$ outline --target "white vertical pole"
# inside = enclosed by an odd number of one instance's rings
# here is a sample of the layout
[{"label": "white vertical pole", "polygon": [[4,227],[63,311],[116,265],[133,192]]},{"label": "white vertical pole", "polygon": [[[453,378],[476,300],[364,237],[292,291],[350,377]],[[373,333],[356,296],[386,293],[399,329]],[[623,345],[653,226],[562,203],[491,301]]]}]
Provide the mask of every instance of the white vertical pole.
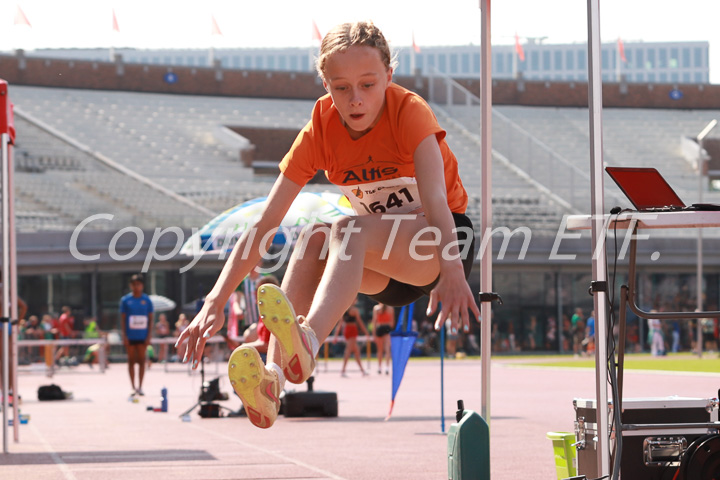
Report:
[{"label": "white vertical pole", "polygon": [[[6,169],[3,175],[7,174],[7,189],[3,194],[7,193],[8,214],[7,221],[3,229],[7,228],[9,236],[8,248],[9,252],[9,277],[7,281],[9,285],[10,299],[10,318],[19,320],[18,309],[18,297],[17,272],[15,214],[14,207],[14,194],[13,149],[8,147],[7,152],[7,156]],[[12,339],[11,364],[13,375],[13,383],[12,387],[13,395],[13,418],[15,419],[13,423],[14,441],[19,443],[19,403],[16,398],[19,398],[18,377],[18,345],[17,345],[19,327],[12,330]]]},{"label": "white vertical pole", "polygon": [[[696,293],[697,309],[698,312],[702,312],[704,307],[703,303],[703,241],[702,228],[697,228],[697,236],[696,283],[697,295]],[[705,164],[705,153],[703,149],[703,141],[701,138],[700,143],[700,150],[698,162],[698,193],[699,199],[698,203],[703,203],[703,171]],[[702,358],[703,350],[703,342],[701,320],[698,315],[697,321],[697,351],[698,357]]]},{"label": "white vertical pole", "polygon": [[[606,265],[606,254],[604,244],[604,209],[603,157],[602,138],[602,92],[599,0],[588,0],[588,76],[591,179],[592,248],[594,252],[592,262],[593,281],[607,281]],[[598,467],[597,476],[610,475],[610,465],[608,405],[608,387],[607,336],[613,332],[608,332],[607,303],[607,291],[597,290],[593,293],[596,316],[596,366],[597,452]]]},{"label": "white vertical pole", "polygon": [[47,274],[48,288],[47,298],[48,306],[48,313],[52,314],[55,310],[54,309],[54,291],[53,278],[53,274]]},{"label": "white vertical pole", "polygon": [[[707,136],[719,123],[714,119],[706,125],[696,138],[698,142],[699,150],[697,163],[698,175],[698,203],[703,204],[704,176],[706,163],[709,158],[704,148],[704,140]],[[703,241],[702,228],[697,228],[697,271],[696,275],[697,297],[697,311],[702,312],[704,307],[703,303]],[[697,354],[701,359],[703,348],[701,319],[697,317]]]},{"label": "white vertical pole", "polygon": [[[480,251],[481,265],[480,292],[492,292],[492,239],[484,239],[492,230],[492,156],[491,119],[492,97],[491,62],[491,0],[480,0],[481,16],[481,82],[480,86],[481,110],[481,245],[486,244],[485,251]],[[490,427],[491,418],[490,396],[491,386],[491,368],[492,302],[486,301],[480,304],[482,322],[481,327],[481,365],[482,375],[481,398],[481,415]]]},{"label": "white vertical pole", "polygon": [[[0,315],[6,319],[10,319],[10,274],[9,255],[10,251],[9,244],[9,234],[8,221],[9,217],[8,204],[8,167],[9,145],[10,139],[8,134],[2,132],[1,137],[2,146],[0,171],[1,179],[2,203],[2,309]],[[3,453],[8,453],[8,440],[7,436],[8,422],[8,412],[9,404],[8,400],[9,386],[9,362],[11,358],[9,350],[9,323],[2,322],[2,344],[3,348],[2,369],[3,378],[2,383],[2,420],[3,442]]]}]

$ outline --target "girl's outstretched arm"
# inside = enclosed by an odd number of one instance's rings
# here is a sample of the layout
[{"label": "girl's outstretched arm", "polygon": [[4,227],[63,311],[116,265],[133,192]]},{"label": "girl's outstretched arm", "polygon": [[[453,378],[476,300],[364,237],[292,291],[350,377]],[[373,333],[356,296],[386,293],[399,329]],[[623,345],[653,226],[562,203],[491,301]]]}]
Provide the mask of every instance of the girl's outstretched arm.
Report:
[{"label": "girl's outstretched arm", "polygon": [[225,322],[223,310],[230,296],[245,277],[259,262],[268,249],[273,237],[269,232],[279,225],[302,187],[280,173],[268,197],[268,200],[259,220],[252,228],[243,233],[226,262],[211,292],[206,297],[203,307],[190,324],[179,336],[175,346],[187,342],[187,349],[183,361],[192,363],[193,368],[197,367],[202,355],[206,341],[221,329]]},{"label": "girl's outstretched arm", "polygon": [[443,161],[441,151],[435,135],[430,135],[421,142],[414,153],[415,171],[424,212],[429,225],[437,230],[440,235],[437,248],[440,266],[440,275],[438,283],[431,293],[428,308],[428,314],[432,314],[436,309],[439,301],[443,304],[435,324],[436,330],[443,326],[446,319],[450,317],[453,328],[469,330],[469,308],[479,320],[480,313],[473,294],[466,280],[462,262],[459,255],[460,249],[457,243],[457,237],[453,230],[455,226],[448,204],[444,175]]}]

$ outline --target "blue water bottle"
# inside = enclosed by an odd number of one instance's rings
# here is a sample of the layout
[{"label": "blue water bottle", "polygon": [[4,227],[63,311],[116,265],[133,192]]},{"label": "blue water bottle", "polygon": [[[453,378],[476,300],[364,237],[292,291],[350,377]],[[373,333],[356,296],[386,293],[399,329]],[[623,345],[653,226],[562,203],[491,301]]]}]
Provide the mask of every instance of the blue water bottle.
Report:
[{"label": "blue water bottle", "polygon": [[161,398],[162,396],[161,403],[161,411],[163,412],[167,412],[168,410],[167,389],[168,388],[163,387],[161,391]]}]

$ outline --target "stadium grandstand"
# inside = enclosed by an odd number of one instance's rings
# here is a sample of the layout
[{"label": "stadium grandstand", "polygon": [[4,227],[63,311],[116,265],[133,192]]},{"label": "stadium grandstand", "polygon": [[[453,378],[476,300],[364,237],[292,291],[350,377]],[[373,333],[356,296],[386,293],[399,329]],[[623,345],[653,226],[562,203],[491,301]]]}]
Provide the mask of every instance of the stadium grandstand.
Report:
[{"label": "stadium grandstand", "polygon": [[[312,74],[261,72],[254,76],[240,70],[192,67],[174,68],[180,82],[164,82],[168,66],[134,66],[98,61],[43,59],[0,54],[0,69],[10,84],[10,97],[15,106],[17,138],[14,151],[18,240],[19,291],[33,315],[54,312],[67,303],[80,315],[97,317],[102,330],[119,327],[118,300],[125,291],[128,277],[142,268],[149,251],[156,249],[159,257],[172,251],[178,238],[165,234],[156,246],[151,243],[158,230],[177,227],[187,236],[219,213],[246,200],[267,195],[287,144],[308,120],[315,99],[323,91]],[[494,285],[506,303],[495,311],[499,337],[515,335],[518,349],[526,349],[531,317],[538,319],[541,350],[564,350],[561,336],[546,335],[577,308],[592,310],[589,234],[576,239],[563,229],[565,215],[590,211],[589,137],[588,112],[577,92],[588,91],[583,83],[518,80],[496,81],[499,102],[493,109],[493,227],[508,229],[493,237]],[[720,93],[715,86],[639,85],[611,84],[604,112],[604,162],[614,166],[652,166],[658,168],[687,203],[697,202],[699,178],[687,146],[709,121],[720,116]],[[469,216],[480,225],[480,115],[476,83],[438,75],[397,77],[396,81],[416,90],[430,102],[459,161],[461,177],[470,195]],[[640,302],[649,309],[657,307],[647,289],[686,307],[695,300],[695,231],[663,231],[641,243],[639,252]],[[204,258],[184,274],[178,271],[193,260],[179,253],[150,263],[146,291],[173,298],[179,306],[173,315],[207,293],[223,263],[223,258]],[[706,306],[716,308],[720,294],[720,255],[717,249],[705,249]],[[630,206],[622,193],[606,177],[606,208]],[[703,181],[703,201],[720,203],[720,194]],[[318,178],[305,188],[310,191],[332,191],[332,187]],[[667,92],[682,88],[685,93],[683,101],[670,99]],[[84,257],[81,261],[69,252],[72,241]],[[108,253],[108,244],[122,253],[120,261]],[[716,242],[719,234],[707,231],[705,242]],[[619,282],[624,281],[626,260],[620,264]],[[471,285],[478,291],[479,275],[471,275]],[[649,257],[656,250],[662,253],[656,262]],[[101,219],[87,221],[96,214],[107,214]],[[549,258],[553,250],[560,258]]]}]

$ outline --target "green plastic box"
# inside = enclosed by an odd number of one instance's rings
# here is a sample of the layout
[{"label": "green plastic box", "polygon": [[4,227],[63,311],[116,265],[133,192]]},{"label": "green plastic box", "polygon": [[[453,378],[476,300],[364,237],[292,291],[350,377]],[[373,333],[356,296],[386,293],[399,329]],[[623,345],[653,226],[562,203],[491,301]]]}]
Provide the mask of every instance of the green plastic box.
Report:
[{"label": "green plastic box", "polygon": [[577,460],[576,449],[573,445],[575,442],[575,434],[567,432],[547,432],[546,437],[552,441],[553,450],[555,459],[556,471],[558,480],[562,480],[577,475]]},{"label": "green plastic box", "polygon": [[451,424],[448,433],[448,480],[490,480],[490,454],[489,427],[483,418],[478,414],[470,410],[463,410],[462,417],[458,423]]}]

